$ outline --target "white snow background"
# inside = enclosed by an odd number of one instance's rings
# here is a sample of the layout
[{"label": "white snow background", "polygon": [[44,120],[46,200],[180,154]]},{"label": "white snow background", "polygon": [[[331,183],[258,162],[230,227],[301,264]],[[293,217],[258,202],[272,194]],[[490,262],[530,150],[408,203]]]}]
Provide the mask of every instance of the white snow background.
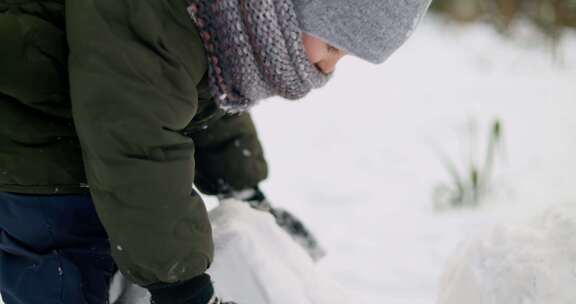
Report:
[{"label": "white snow background", "polygon": [[[576,202],[576,32],[567,32],[555,51],[526,25],[519,25],[520,38],[510,40],[500,36],[486,25],[447,25],[430,16],[406,45],[383,65],[373,66],[352,58],[343,59],[331,84],[300,102],[265,101],[253,111],[271,169],[270,179],[262,186],[273,203],[286,207],[298,214],[312,227],[330,253],[319,265],[363,303],[411,304],[434,303],[445,264],[460,243],[494,224],[522,220],[551,205]],[[486,140],[489,122],[496,117],[502,121],[507,159],[498,164],[496,193],[481,208],[439,213],[433,210],[432,191],[438,183],[449,181],[449,177],[436,152],[438,146],[457,161],[462,161],[468,122],[472,119],[478,122],[479,144]]]},{"label": "white snow background", "polygon": [[[373,66],[350,57],[343,59],[332,82],[300,102],[267,101],[256,107],[253,113],[271,168],[270,178],[263,185],[263,189],[274,204],[285,207],[297,214],[313,229],[328,251],[328,256],[318,264],[320,271],[331,276],[361,303],[412,304],[435,304],[441,276],[448,260],[460,243],[497,223],[508,223],[524,219],[552,205],[563,203],[576,203],[574,177],[576,170],[576,33],[568,31],[558,46],[554,58],[546,43],[537,37],[528,25],[518,26],[525,39],[505,39],[485,25],[447,25],[429,16],[409,42],[383,66]],[[433,187],[450,179],[436,152],[440,147],[456,161],[464,160],[470,120],[476,120],[481,146],[490,121],[495,118],[502,119],[507,159],[498,163],[496,185],[493,195],[481,208],[442,212],[433,211]],[[207,198],[209,205],[214,206],[214,199]]]}]

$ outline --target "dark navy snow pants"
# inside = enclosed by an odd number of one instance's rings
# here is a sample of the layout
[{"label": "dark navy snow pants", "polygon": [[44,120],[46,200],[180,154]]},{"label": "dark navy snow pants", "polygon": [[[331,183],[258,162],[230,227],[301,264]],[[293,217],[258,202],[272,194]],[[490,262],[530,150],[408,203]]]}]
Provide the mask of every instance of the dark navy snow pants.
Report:
[{"label": "dark navy snow pants", "polygon": [[109,284],[115,270],[115,265],[110,255],[108,238],[97,216],[89,195],[71,195],[45,196],[13,194],[0,192],[0,291],[5,304],[107,304]]}]

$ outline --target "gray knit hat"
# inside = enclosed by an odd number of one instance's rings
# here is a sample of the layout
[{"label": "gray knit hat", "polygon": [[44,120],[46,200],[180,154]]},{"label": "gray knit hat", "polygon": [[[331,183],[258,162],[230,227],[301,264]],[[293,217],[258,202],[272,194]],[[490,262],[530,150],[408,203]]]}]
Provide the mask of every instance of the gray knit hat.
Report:
[{"label": "gray knit hat", "polygon": [[429,7],[431,0],[293,0],[302,30],[333,45],[353,55],[373,63],[382,63],[407,40]]}]

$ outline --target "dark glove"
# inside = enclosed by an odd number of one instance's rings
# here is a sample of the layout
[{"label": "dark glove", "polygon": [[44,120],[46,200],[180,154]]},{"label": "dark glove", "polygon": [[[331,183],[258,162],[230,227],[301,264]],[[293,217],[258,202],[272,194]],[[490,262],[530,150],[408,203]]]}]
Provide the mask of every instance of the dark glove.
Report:
[{"label": "dark glove", "polygon": [[304,248],[314,261],[317,261],[326,255],[325,251],[320,245],[316,238],[304,224],[294,215],[285,209],[273,207],[261,190],[257,187],[241,191],[233,192],[219,196],[220,200],[228,199],[232,198],[246,202],[255,209],[267,212],[274,216],[276,223],[292,237],[294,241],[295,241]]},{"label": "dark glove", "polygon": [[147,287],[151,295],[151,303],[158,304],[210,304],[214,303],[221,304],[227,304],[220,302],[214,296],[214,290],[209,274],[204,274],[187,281],[171,284],[155,284]]}]

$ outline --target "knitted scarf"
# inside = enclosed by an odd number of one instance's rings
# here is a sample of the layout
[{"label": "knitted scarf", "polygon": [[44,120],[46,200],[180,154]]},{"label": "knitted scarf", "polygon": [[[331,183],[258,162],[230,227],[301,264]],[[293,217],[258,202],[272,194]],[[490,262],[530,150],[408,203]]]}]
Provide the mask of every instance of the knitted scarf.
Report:
[{"label": "knitted scarf", "polygon": [[273,96],[280,96],[291,100],[300,99],[309,93],[312,89],[322,87],[330,78],[318,70],[308,59],[302,41],[301,32],[292,2],[292,0],[189,0],[188,11],[199,30],[209,60],[209,81],[211,90],[216,102],[222,109],[233,113],[247,110],[258,101]]}]

